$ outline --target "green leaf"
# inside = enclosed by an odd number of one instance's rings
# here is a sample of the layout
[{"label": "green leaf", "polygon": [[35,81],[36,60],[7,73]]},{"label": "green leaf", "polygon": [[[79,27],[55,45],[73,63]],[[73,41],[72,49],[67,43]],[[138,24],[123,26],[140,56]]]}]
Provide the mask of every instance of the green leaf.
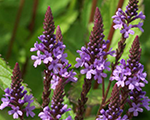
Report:
[{"label": "green leaf", "polygon": [[102,101],[102,95],[101,91],[103,91],[101,89],[97,89],[93,90],[91,89],[87,96],[88,98],[88,100],[86,104],[90,106],[99,105]]},{"label": "green leaf", "polygon": [[84,82],[84,76],[83,75],[80,77],[78,77],[78,81],[76,83],[72,83],[72,87],[70,89],[68,93],[69,93],[69,97],[70,101],[76,104],[77,104],[78,99],[81,97],[82,86]]},{"label": "green leaf", "polygon": [[76,52],[76,50],[81,49],[81,46],[84,45],[85,45],[85,40],[86,42],[85,37],[85,32],[86,30],[80,22],[81,21],[77,21],[75,22],[74,22],[72,26],[70,28],[67,33],[64,34],[64,43],[67,47],[67,49],[69,49],[71,53],[76,54],[74,55],[78,55]]},{"label": "green leaf", "polygon": [[76,11],[68,11],[67,13],[61,16],[58,17],[60,18],[54,18],[55,23],[56,27],[58,24],[62,30],[62,34],[65,34],[63,33],[67,32],[71,25],[76,19],[78,15],[78,12]]},{"label": "green leaf", "polygon": [[75,58],[76,60],[76,56],[69,50],[66,50],[65,53],[67,53],[68,56],[67,59],[72,66],[73,68],[76,63]]},{"label": "green leaf", "polygon": [[12,70],[10,68],[2,58],[0,58],[0,86],[2,90],[7,89],[5,88],[10,87],[11,82]]},{"label": "green leaf", "polygon": [[8,109],[3,109],[5,110],[0,110],[0,120],[14,120],[12,116],[10,115],[8,115]]},{"label": "green leaf", "polygon": [[86,120],[95,120],[96,116],[91,116],[86,118],[84,119]]},{"label": "green leaf", "polygon": [[90,15],[92,6],[92,0],[85,0],[83,5],[83,9],[81,15],[81,20],[83,21],[81,21],[83,26],[86,28],[88,27]]},{"label": "green leaf", "polygon": [[109,32],[112,22],[112,17],[115,13],[116,8],[119,0],[108,0],[104,1],[100,8],[101,13],[103,21],[104,27],[104,32],[105,38],[107,41],[107,39]]}]

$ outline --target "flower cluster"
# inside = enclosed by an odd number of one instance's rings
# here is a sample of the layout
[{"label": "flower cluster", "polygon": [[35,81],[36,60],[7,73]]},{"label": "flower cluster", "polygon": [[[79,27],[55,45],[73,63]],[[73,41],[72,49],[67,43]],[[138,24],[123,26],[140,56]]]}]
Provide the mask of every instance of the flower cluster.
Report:
[{"label": "flower cluster", "polygon": [[141,88],[145,86],[145,82],[147,85],[148,81],[144,78],[146,78],[146,73],[144,72],[143,71],[144,68],[142,64],[140,63],[138,63],[138,67],[133,69],[135,70],[139,70],[133,75],[135,76],[131,76],[132,72],[130,68],[128,62],[127,65],[124,59],[123,59],[120,61],[121,65],[116,66],[116,68],[113,73],[113,77],[111,77],[111,80],[116,80],[117,82],[115,83],[119,86],[123,87],[127,86],[129,90],[132,90],[137,89],[139,91],[143,89]]},{"label": "flower cluster", "polygon": [[109,54],[112,55],[113,55],[114,51],[111,51],[111,50],[107,52],[104,51],[106,48],[109,41],[106,41],[102,39],[104,38],[103,31],[103,27],[102,20],[100,12],[98,8],[96,8],[95,17],[94,25],[93,29],[92,33],[91,31],[90,41],[87,48],[86,47],[82,47],[81,50],[77,50],[77,54],[78,52],[80,56],[80,58],[76,58],[77,64],[75,66],[76,68],[80,67],[84,67],[85,68],[80,71],[81,74],[86,74],[86,79],[91,79],[94,75],[94,79],[98,81],[98,83],[102,83],[102,78],[108,77],[106,76],[108,75],[103,72],[104,70],[108,70],[109,72],[110,68],[108,67],[110,64],[111,63],[104,59],[105,56]]},{"label": "flower cluster", "polygon": [[[32,60],[35,60],[34,65],[34,67],[38,67],[36,66],[41,64],[41,62],[42,62],[47,65],[48,65],[48,70],[53,71],[53,73],[51,73],[53,80],[54,83],[57,83],[60,76],[67,79],[67,81],[73,81],[73,82],[77,81],[77,78],[73,76],[77,74],[76,73],[72,71],[67,72],[67,71],[71,66],[65,58],[68,56],[66,55],[68,54],[64,53],[65,45],[60,41],[56,42],[56,39],[54,38],[51,39],[52,43],[47,47],[45,44],[49,42],[45,39],[45,35],[41,35],[39,38],[40,41],[41,39],[41,43],[38,44],[37,41],[34,45],[34,48],[31,48],[30,52],[31,51],[37,51],[37,56],[33,55],[31,57]],[[54,89],[55,89],[55,86],[57,85],[55,85],[51,87]],[[42,53],[44,54],[41,54]],[[55,81],[57,82],[54,82]]]},{"label": "flower cluster", "polygon": [[[129,2],[127,6],[126,5],[126,9],[125,13],[120,7],[116,13],[117,14],[112,17],[114,19],[113,22],[115,23],[114,28],[117,29],[121,29],[120,32],[121,33],[123,34],[124,38],[128,38],[129,36],[129,34],[132,34],[133,36],[134,32],[134,31],[130,29],[133,28],[138,28],[143,32],[145,31],[142,28],[143,24],[142,20],[146,19],[145,18],[145,16],[141,11],[139,14],[137,13],[138,9],[138,4],[137,6],[138,1],[136,0],[129,0]],[[139,18],[141,21],[137,24],[129,24],[133,21]]]},{"label": "flower cluster", "polygon": [[8,114],[11,115],[13,114],[13,118],[16,119],[20,118],[21,120],[23,117],[25,113],[27,117],[32,116],[30,117],[34,117],[35,113],[34,113],[31,111],[35,109],[35,106],[31,106],[31,104],[33,101],[33,96],[31,95],[27,95],[27,92],[21,84],[22,80],[21,79],[21,75],[18,63],[16,63],[15,67],[14,67],[12,79],[11,88],[6,88],[4,92],[5,92],[4,98],[1,99],[3,103],[0,106],[0,110],[4,109],[5,107],[9,107],[13,110],[8,111]]},{"label": "flower cluster", "polygon": [[55,83],[52,85],[52,89],[55,89],[56,83],[58,83],[58,78],[65,78],[67,82],[70,81],[76,82],[78,78],[74,77],[77,74],[71,70],[72,71],[67,71],[71,66],[68,62],[67,58],[66,60],[67,54],[63,52],[66,46],[63,44],[61,34],[60,28],[58,25],[56,32],[56,36],[54,33],[53,35],[54,29],[54,27],[52,19],[53,19],[50,8],[49,6],[45,15],[45,19],[44,26],[45,31],[42,33],[45,35],[40,35],[42,36],[38,37],[41,42],[40,43],[36,42],[34,45],[34,47],[30,49],[31,52],[36,51],[37,51],[37,56],[33,55],[32,54],[31,59],[35,61],[34,63],[34,67],[38,67],[36,66],[39,65],[43,62],[51,73],[52,79],[53,77],[52,83]]}]

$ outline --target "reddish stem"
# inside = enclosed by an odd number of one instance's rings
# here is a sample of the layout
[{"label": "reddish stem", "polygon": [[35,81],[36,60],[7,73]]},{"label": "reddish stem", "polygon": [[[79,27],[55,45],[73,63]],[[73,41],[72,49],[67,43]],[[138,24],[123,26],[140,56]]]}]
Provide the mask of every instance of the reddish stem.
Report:
[{"label": "reddish stem", "polygon": [[[29,25],[28,30],[29,28],[30,33],[28,37],[27,38],[28,41],[29,39],[32,35],[34,28],[33,30],[34,26],[35,20],[38,3],[38,0],[34,0],[33,6],[32,17],[30,22]],[[22,77],[24,77],[24,75],[25,75],[28,64],[29,60],[29,58],[27,55],[26,60],[22,67]]]},{"label": "reddish stem", "polygon": [[11,38],[9,44],[8,50],[6,56],[7,61],[9,58],[10,58],[12,49],[13,47],[14,42],[17,30],[19,24],[21,13],[24,5],[24,1],[26,0],[21,0],[20,3],[17,15],[14,26]]},{"label": "reddish stem", "polygon": [[97,3],[98,0],[93,0],[92,3],[92,7],[90,16],[89,23],[93,22],[93,20],[94,16]]}]

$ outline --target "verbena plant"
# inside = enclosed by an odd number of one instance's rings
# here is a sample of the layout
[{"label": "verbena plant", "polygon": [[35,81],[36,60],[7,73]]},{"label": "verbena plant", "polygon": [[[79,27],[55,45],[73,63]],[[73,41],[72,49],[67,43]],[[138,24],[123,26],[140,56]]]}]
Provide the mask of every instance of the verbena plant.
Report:
[{"label": "verbena plant", "polygon": [[[120,29],[121,40],[118,43],[118,48],[113,52],[111,48],[108,52],[106,49],[110,40],[104,40],[103,27],[103,23],[101,14],[98,7],[95,9],[94,26],[90,36],[89,41],[86,46],[81,47],[81,49],[76,52],[81,56],[76,58],[77,62],[75,66],[76,68],[80,68],[80,72],[84,77],[84,81],[81,93],[80,94],[80,98],[74,111],[76,114],[74,118],[69,113],[65,120],[83,120],[86,107],[86,103],[88,99],[87,95],[91,88],[93,80],[96,80],[98,84],[102,84],[102,100],[96,116],[95,117],[96,120],[127,120],[132,119],[133,116],[138,116],[139,112],[143,112],[143,107],[150,111],[150,99],[146,96],[146,92],[141,89],[149,82],[145,79],[147,74],[143,71],[145,67],[140,63],[141,51],[138,34],[135,38],[129,51],[129,58],[126,62],[124,59],[120,59],[126,46],[126,42],[130,34],[132,35],[135,34],[132,28],[137,28],[144,32],[142,28],[143,22],[145,16],[142,12],[138,13],[138,0],[130,0],[124,12],[120,7],[113,17],[114,29]],[[38,115],[40,119],[45,120],[57,120],[62,119],[62,115],[67,112],[72,110],[64,104],[65,90],[65,86],[70,82],[78,82],[77,73],[72,69],[71,65],[66,58],[67,54],[64,52],[66,47],[63,43],[63,37],[59,26],[57,26],[56,33],[55,35],[54,32],[55,28],[52,13],[49,6],[45,14],[44,25],[44,31],[42,35],[38,37],[40,41],[35,43],[33,48],[30,49],[31,52],[37,51],[37,55],[32,55],[31,58],[34,62],[34,68],[43,63],[45,65],[43,85],[44,86],[43,91],[42,98],[41,111]],[[34,119],[35,113],[32,111],[36,108],[32,103],[34,100],[32,95],[28,94],[22,83],[21,72],[17,62],[13,70],[13,74],[11,84],[11,88],[7,88],[4,90],[5,94],[1,101],[0,109],[2,110],[6,107],[11,108],[8,112],[9,115],[13,115],[13,118],[22,120],[30,116]],[[111,65],[107,59],[107,55],[114,56],[115,60]],[[109,83],[105,92],[105,77],[109,77]],[[113,89],[109,98],[108,99],[108,94],[110,87],[113,82]],[[140,22],[135,24],[132,22],[140,18]],[[111,71],[111,75],[107,76],[106,71]],[[53,89],[53,95],[50,100],[50,94]]]}]

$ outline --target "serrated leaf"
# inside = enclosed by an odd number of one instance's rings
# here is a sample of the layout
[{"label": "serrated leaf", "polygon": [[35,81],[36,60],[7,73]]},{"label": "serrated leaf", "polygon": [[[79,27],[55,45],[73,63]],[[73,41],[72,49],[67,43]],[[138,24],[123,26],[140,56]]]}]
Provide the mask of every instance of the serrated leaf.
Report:
[{"label": "serrated leaf", "polygon": [[0,86],[2,90],[7,89],[5,88],[10,87],[11,82],[12,70],[10,68],[2,58],[0,58]]}]

